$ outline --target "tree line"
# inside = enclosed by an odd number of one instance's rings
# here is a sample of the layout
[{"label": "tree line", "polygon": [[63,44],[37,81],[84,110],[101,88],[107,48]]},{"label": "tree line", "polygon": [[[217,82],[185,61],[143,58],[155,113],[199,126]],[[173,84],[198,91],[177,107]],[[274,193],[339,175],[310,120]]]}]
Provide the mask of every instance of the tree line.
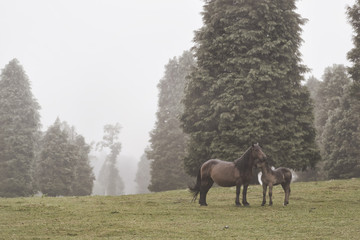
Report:
[{"label": "tree line", "polygon": [[93,185],[94,176],[89,161],[90,146],[85,141],[84,137],[76,133],[75,129],[71,127],[65,122],[61,122],[59,118],[45,132],[41,132],[40,116],[39,112],[40,106],[32,94],[31,89],[30,82],[24,70],[17,60],[13,58],[5,67],[2,71],[0,78],[0,197],[7,197],[30,196],[40,191],[44,194],[50,196],[87,195],[91,194]]},{"label": "tree line", "polygon": [[341,65],[335,65],[326,69],[322,82],[312,77],[303,85],[304,75],[308,70],[301,62],[301,56],[299,49],[301,42],[301,26],[306,22],[296,11],[295,0],[253,1],[249,0],[241,1],[218,0],[216,1],[205,1],[203,14],[203,27],[195,32],[193,49],[177,58],[171,59],[165,67],[165,73],[158,86],[160,91],[158,104],[157,121],[150,137],[151,146],[146,155],[151,161],[151,182],[149,188],[153,191],[159,191],[186,187],[188,178],[184,174],[195,176],[201,164],[212,157],[230,161],[236,160],[251,143],[259,142],[274,166],[285,166],[301,172],[304,177],[311,180],[341,178],[360,177],[360,153],[358,147],[360,143],[360,55],[360,0],[347,9],[347,15],[355,33],[353,40],[355,46],[347,55],[354,66],[347,68]]}]

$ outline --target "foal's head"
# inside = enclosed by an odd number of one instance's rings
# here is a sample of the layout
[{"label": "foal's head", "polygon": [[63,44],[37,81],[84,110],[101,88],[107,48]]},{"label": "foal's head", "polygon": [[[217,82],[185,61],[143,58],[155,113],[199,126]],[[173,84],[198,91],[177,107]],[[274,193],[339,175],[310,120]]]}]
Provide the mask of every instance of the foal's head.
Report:
[{"label": "foal's head", "polygon": [[265,161],[266,157],[265,153],[262,150],[258,143],[252,145],[252,149],[251,154],[252,154],[252,158],[255,159],[256,162],[260,162]]}]

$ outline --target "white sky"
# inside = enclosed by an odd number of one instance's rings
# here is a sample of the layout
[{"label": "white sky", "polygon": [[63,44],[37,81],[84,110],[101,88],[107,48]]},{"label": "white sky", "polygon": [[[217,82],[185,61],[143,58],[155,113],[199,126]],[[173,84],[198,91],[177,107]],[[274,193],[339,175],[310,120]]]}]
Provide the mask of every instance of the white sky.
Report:
[{"label": "white sky", "polygon": [[[32,90],[41,107],[41,120],[44,130],[55,121],[56,117],[76,127],[78,133],[83,135],[88,142],[101,140],[104,125],[119,122],[123,127],[121,132],[122,154],[131,156],[138,160],[148,145],[149,133],[154,127],[158,96],[157,84],[163,76],[165,66],[170,58],[181,55],[183,51],[192,48],[193,31],[199,29],[202,25],[201,14],[203,1],[198,0],[32,0],[0,0],[0,66],[1,70],[12,58],[17,58],[23,66],[32,84]],[[311,74],[320,79],[325,68],[334,64],[348,64],[346,54],[352,47],[352,30],[346,19],[345,6],[354,4],[355,0],[299,0],[298,5],[298,12],[310,21],[303,27],[304,44],[301,49],[304,63],[313,70]]]}]

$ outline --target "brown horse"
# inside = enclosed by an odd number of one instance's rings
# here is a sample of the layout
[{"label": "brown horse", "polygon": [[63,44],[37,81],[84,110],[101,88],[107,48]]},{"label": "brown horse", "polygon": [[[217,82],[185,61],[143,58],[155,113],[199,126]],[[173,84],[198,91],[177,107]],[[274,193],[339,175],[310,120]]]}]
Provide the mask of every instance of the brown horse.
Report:
[{"label": "brown horse", "polygon": [[197,181],[194,187],[189,187],[191,192],[193,193],[193,201],[195,201],[199,192],[200,194],[199,204],[202,206],[207,206],[206,199],[207,193],[212,186],[214,182],[223,187],[229,187],[236,186],[236,198],[235,202],[237,206],[240,206],[239,196],[241,188],[241,185],[244,185],[242,202],[244,206],[250,205],[249,204],[246,199],[247,189],[253,177],[253,168],[255,165],[257,160],[265,160],[266,156],[262,151],[261,147],[258,144],[254,144],[248,148],[244,154],[238,159],[233,162],[229,162],[216,159],[209,160],[202,164],[197,177]]},{"label": "brown horse", "polygon": [[281,184],[283,189],[285,193],[284,206],[285,206],[290,203],[289,202],[289,198],[291,190],[290,187],[292,176],[290,169],[282,167],[272,170],[267,161],[266,160],[262,160],[257,162],[257,167],[261,168],[262,174],[261,179],[263,187],[263,201],[261,205],[264,206],[266,202],[266,196],[267,186],[269,186],[269,203],[270,207],[273,204],[272,199],[272,190],[273,186],[280,184]]}]

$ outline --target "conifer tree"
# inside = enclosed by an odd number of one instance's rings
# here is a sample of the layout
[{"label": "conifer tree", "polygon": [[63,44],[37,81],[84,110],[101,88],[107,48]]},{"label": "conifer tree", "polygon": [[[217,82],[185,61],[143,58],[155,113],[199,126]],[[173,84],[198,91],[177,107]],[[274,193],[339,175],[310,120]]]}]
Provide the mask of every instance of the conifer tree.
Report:
[{"label": "conifer tree", "polygon": [[43,137],[39,157],[36,168],[37,183],[41,192],[49,196],[66,196],[73,195],[77,196],[90,195],[92,191],[94,178],[88,155],[90,151],[90,146],[86,144],[84,137],[77,134],[74,127],[70,127],[66,122],[61,122],[59,118],[57,118],[54,124],[48,128]]},{"label": "conifer tree", "polygon": [[350,84],[348,84],[340,101],[340,105],[329,118],[324,129],[323,137],[325,168],[328,172],[328,178],[332,179],[337,178],[347,178],[360,177],[360,131],[360,101],[351,96],[350,91]]},{"label": "conifer tree", "polygon": [[347,75],[346,69],[344,65],[334,65],[325,69],[322,83],[321,81],[315,98],[315,125],[317,132],[318,139],[318,143],[321,150],[323,145],[323,137],[322,135],[327,121],[331,118],[334,113],[336,109],[340,107],[340,101],[344,94],[345,88],[350,84],[350,80]]},{"label": "conifer tree", "polygon": [[74,168],[75,174],[75,178],[72,184],[72,191],[73,195],[77,196],[81,196],[90,195],[92,192],[94,182],[95,178],[93,171],[93,169],[90,164],[89,154],[90,152],[90,147],[85,141],[84,137],[80,135],[77,135],[74,140],[73,144],[75,145],[77,154],[76,161],[75,170]]},{"label": "conifer tree", "polygon": [[239,157],[248,146],[255,142],[260,142],[266,153],[276,166],[283,165],[294,169],[303,170],[309,167],[314,167],[320,158],[319,152],[315,143],[315,131],[313,125],[313,108],[307,88],[301,85],[303,74],[307,69],[301,63],[299,48],[302,40],[300,36],[303,19],[296,12],[295,0],[254,1],[250,0],[237,1],[229,0],[205,1],[203,16],[204,26],[196,32],[194,40],[196,44],[194,48],[197,61],[197,66],[190,76],[184,99],[185,109],[181,119],[184,131],[190,135],[185,164],[187,172],[192,175],[196,175],[199,167],[206,160],[212,158],[219,158],[230,161]]},{"label": "conifer tree", "polygon": [[72,195],[72,184],[75,178],[75,173],[74,171],[76,163],[76,154],[77,154],[75,146],[68,142],[69,136],[67,132],[62,129],[61,123],[59,118],[57,118],[54,124],[48,128],[42,140],[40,155],[37,166],[37,179],[40,190],[43,194],[50,196],[67,196]]},{"label": "conifer tree", "polygon": [[352,91],[352,95],[360,101],[360,0],[356,0],[355,4],[351,7],[347,7],[347,13],[349,21],[354,30],[354,34],[353,38],[354,48],[348,52],[347,57],[349,61],[353,63],[353,66],[349,67],[348,71],[350,75],[353,80]]},{"label": "conifer tree", "polygon": [[39,109],[40,108],[31,91],[30,82],[22,67],[16,59],[12,59],[5,67],[2,71],[0,78],[0,197],[7,197],[28,196],[33,194],[34,190],[32,172],[35,159],[35,155],[36,147],[39,135],[40,121]]},{"label": "conifer tree", "polygon": [[148,187],[150,183],[151,178],[150,171],[150,167],[151,161],[147,159],[146,154],[146,153],[142,155],[141,158],[140,162],[138,164],[138,169],[136,175],[135,181],[137,184],[137,193],[141,194],[144,193],[149,193]]},{"label": "conifer tree", "polygon": [[156,125],[154,129],[150,134],[151,149],[147,151],[147,158],[152,160],[151,167],[151,183],[149,187],[149,191],[162,191],[183,188],[187,187],[187,183],[190,181],[189,176],[184,172],[183,161],[187,137],[183,132],[180,126],[179,116],[183,113],[183,106],[181,102],[184,94],[184,89],[186,78],[194,64],[194,60],[192,54],[186,50],[181,57],[171,59],[165,67],[165,75],[158,85],[160,91],[159,96],[157,118]]}]

